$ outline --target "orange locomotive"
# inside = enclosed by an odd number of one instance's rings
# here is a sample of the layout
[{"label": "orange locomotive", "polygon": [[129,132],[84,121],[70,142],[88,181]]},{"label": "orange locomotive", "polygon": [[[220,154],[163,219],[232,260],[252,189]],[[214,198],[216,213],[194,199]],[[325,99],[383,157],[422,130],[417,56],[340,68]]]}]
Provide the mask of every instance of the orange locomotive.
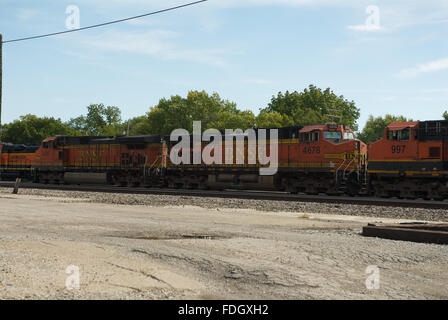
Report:
[{"label": "orange locomotive", "polygon": [[342,125],[332,124],[306,126],[299,131],[299,139],[294,139],[280,145],[280,167],[285,174],[282,174],[282,183],[287,191],[294,192],[304,192],[308,194],[317,194],[321,192],[329,194],[337,194],[343,191],[351,195],[358,194],[366,184],[367,154],[367,146],[361,141],[356,139],[352,130]]},{"label": "orange locomotive", "polygon": [[31,178],[32,174],[32,165],[34,162],[35,156],[35,152],[40,147],[34,146],[30,146],[19,144],[0,143],[0,175],[1,179],[14,179],[18,177],[23,178]]},{"label": "orange locomotive", "polygon": [[[52,183],[83,183],[155,186],[165,186],[177,188],[207,188],[222,189],[227,188],[281,190],[293,193],[302,192],[309,194],[325,193],[330,194],[347,193],[353,195],[363,190],[367,180],[366,171],[367,146],[355,137],[353,131],[344,126],[335,124],[324,124],[311,126],[282,128],[278,129],[278,156],[275,173],[270,175],[260,175],[260,168],[269,166],[265,164],[260,164],[258,150],[243,137],[239,144],[235,139],[230,145],[222,144],[222,163],[201,164],[173,164],[167,154],[176,143],[169,141],[169,137],[154,135],[131,137],[77,137],[61,136],[46,138],[36,152],[34,162],[28,165],[32,171],[35,182]],[[261,138],[260,133],[262,129],[252,130],[258,141],[267,144],[267,157],[270,156],[271,137]],[[231,163],[226,164],[226,154],[232,152]],[[238,153],[244,161],[236,161]],[[255,161],[249,162],[250,155]],[[186,152],[193,153],[193,148]],[[201,148],[207,148],[204,143]]]},{"label": "orange locomotive", "polygon": [[130,185],[137,186],[141,184],[150,185],[159,180],[163,173],[166,161],[166,146],[161,141],[161,136],[126,137],[80,137],[58,136],[45,139],[37,151],[34,166],[34,182],[55,183],[85,183]]},{"label": "orange locomotive", "polygon": [[448,162],[448,120],[433,121],[399,122],[392,123],[385,129],[383,138],[369,145],[369,162],[368,169],[372,193],[378,196],[389,197],[396,196],[402,198],[414,199],[420,197],[427,199],[443,200],[448,194]]},{"label": "orange locomotive", "polygon": [[[278,128],[278,169],[276,174],[268,176],[260,175],[259,170],[261,166],[259,162],[251,164],[248,160],[251,153],[257,153],[256,149],[251,151],[251,147],[246,139],[242,148],[235,141],[229,146],[223,142],[222,159],[222,164],[179,164],[168,163],[166,174],[166,180],[169,187],[184,188],[207,188],[222,189],[227,188],[250,189],[284,190],[292,193],[303,192],[310,194],[326,193],[331,194],[339,194],[343,192],[350,194],[358,194],[365,187],[367,180],[366,172],[367,146],[359,140],[355,139],[353,131],[341,125],[332,124],[301,127]],[[225,154],[230,150],[234,160],[232,164],[225,164]],[[236,154],[244,154],[244,162],[237,163]],[[177,142],[168,144],[170,150]],[[270,146],[269,135],[265,145]],[[259,137],[260,128],[254,132]]]}]

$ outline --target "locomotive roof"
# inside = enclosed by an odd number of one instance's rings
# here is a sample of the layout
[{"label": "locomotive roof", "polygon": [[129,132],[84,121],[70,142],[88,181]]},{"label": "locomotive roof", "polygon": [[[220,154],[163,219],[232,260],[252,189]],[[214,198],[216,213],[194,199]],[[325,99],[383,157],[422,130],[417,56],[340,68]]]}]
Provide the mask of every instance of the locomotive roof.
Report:
[{"label": "locomotive roof", "polygon": [[303,127],[300,131],[300,133],[307,133],[316,130],[321,130],[327,127],[328,126],[324,124],[320,124],[318,125],[312,125]]},{"label": "locomotive roof", "polygon": [[[255,131],[255,135],[258,137],[259,130],[266,130],[266,138],[270,140],[270,130],[273,129],[277,129],[278,131],[278,139],[288,139],[297,138],[298,136],[298,132],[304,127],[302,126],[288,126],[290,127],[274,128],[248,128]],[[170,142],[170,136],[168,135],[163,137],[165,141]],[[225,134],[225,130],[218,130],[224,137]],[[193,135],[189,133],[190,134],[184,135],[190,137]],[[245,131],[244,129],[243,132]]]},{"label": "locomotive roof", "polygon": [[402,130],[408,128],[412,128],[416,127],[419,123],[418,121],[410,121],[408,122],[393,122],[389,124],[387,128],[390,130]]},{"label": "locomotive roof", "polygon": [[[141,136],[121,136],[117,137],[97,136],[58,136],[56,137],[58,145],[64,146],[67,145],[72,145],[95,144],[102,144],[131,143],[135,144],[142,143],[152,143],[161,142],[161,135],[143,135]],[[48,140],[48,138],[45,140],[44,141]]]},{"label": "locomotive roof", "polygon": [[300,131],[300,133],[308,133],[317,130],[318,130],[339,129],[341,126],[345,129],[343,130],[351,130],[347,125],[332,123],[328,123],[330,124],[319,124],[304,126]]},{"label": "locomotive roof", "polygon": [[418,131],[418,139],[421,141],[435,141],[444,139],[448,139],[448,120],[431,120],[427,121],[419,121],[397,122],[393,122],[387,126],[387,130],[402,130],[408,128],[416,128]]},{"label": "locomotive roof", "polygon": [[163,136],[159,135],[142,135],[140,136],[126,136],[118,137],[115,139],[119,142],[124,143],[160,143]]},{"label": "locomotive roof", "polygon": [[2,151],[4,153],[8,152],[9,153],[15,152],[13,153],[32,153],[36,151],[39,147],[40,146],[33,146],[22,144],[2,143],[1,142],[2,148],[3,146]]}]

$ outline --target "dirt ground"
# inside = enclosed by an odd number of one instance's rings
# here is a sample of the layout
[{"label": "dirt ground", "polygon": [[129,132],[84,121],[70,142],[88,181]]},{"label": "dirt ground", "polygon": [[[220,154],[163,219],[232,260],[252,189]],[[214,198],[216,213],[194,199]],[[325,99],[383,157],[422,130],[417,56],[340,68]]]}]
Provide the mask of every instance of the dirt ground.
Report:
[{"label": "dirt ground", "polygon": [[[79,199],[0,194],[0,299],[448,299],[448,246],[414,243],[362,237],[361,228],[369,222],[398,222],[381,218],[296,212],[266,212],[244,209],[208,209],[197,207],[156,207],[89,203]],[[377,266],[379,270],[379,289],[366,289],[367,270],[368,266]],[[76,266],[79,271],[80,288],[71,290],[66,288],[67,278],[74,279],[68,266]]]}]

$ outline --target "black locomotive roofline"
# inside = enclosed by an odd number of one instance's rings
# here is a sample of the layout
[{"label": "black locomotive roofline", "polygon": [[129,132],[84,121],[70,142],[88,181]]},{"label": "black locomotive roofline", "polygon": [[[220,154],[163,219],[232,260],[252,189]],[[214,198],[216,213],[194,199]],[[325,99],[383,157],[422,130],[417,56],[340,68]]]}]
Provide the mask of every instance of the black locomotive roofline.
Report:
[{"label": "black locomotive roofline", "polygon": [[418,128],[418,139],[421,141],[433,141],[448,140],[448,120],[433,120],[429,121],[419,121]]},{"label": "black locomotive roofline", "polygon": [[[255,131],[255,135],[258,139],[259,130],[266,130],[266,139],[269,140],[270,138],[270,129],[277,129],[278,131],[278,139],[293,139],[298,138],[299,132],[303,127],[304,126],[289,126],[291,127],[273,128],[251,128]],[[162,137],[168,144],[170,141],[170,136],[167,135]],[[188,134],[184,136],[191,139],[193,135],[194,134]],[[225,130],[218,130],[224,137],[225,134]],[[244,129],[243,132],[245,131]]]},{"label": "black locomotive roofline", "polygon": [[140,143],[144,144],[149,143],[160,143],[163,136],[157,135],[144,135],[140,136],[120,136],[116,137],[98,136],[56,136],[57,145],[62,146],[78,145],[99,144],[110,144],[131,143],[136,144]]},{"label": "black locomotive roofline", "polygon": [[2,147],[3,145],[2,152],[3,153],[34,153],[38,148],[39,150],[39,146],[31,146],[23,144],[17,144],[5,143],[1,143]]},{"label": "black locomotive roofline", "polygon": [[[166,135],[167,136],[158,135],[152,134],[154,135],[126,136],[116,136],[118,137],[110,136],[56,136],[58,146],[80,145],[89,144],[99,144],[134,143],[159,143],[163,141],[170,142],[170,136]],[[299,131],[304,127],[302,126],[289,126],[291,127],[273,128],[256,128],[254,130],[257,138],[260,130],[266,130],[266,138],[270,140],[270,133],[269,129],[278,129],[278,139],[293,139],[298,138]],[[226,130],[219,130],[224,135]],[[186,136],[192,137],[192,133]]]}]

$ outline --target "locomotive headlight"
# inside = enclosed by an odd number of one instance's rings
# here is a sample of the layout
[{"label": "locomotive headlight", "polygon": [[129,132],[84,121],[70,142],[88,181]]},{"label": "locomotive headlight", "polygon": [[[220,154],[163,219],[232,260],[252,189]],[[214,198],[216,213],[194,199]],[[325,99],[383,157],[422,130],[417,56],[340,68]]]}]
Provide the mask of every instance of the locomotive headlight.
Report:
[{"label": "locomotive headlight", "polygon": [[359,145],[358,141],[355,141],[354,143],[354,147],[357,151],[359,147]]}]

